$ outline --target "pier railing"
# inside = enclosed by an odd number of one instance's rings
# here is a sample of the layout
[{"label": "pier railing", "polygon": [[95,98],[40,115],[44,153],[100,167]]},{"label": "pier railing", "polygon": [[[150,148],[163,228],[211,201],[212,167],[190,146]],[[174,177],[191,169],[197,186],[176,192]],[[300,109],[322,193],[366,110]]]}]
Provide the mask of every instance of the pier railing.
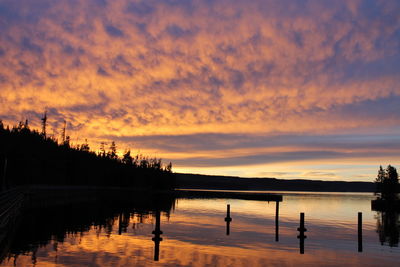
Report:
[{"label": "pier railing", "polygon": [[0,229],[2,230],[6,227],[11,223],[12,223],[19,213],[25,198],[26,189],[22,188],[18,187],[19,188],[13,188],[9,190],[0,193]]}]

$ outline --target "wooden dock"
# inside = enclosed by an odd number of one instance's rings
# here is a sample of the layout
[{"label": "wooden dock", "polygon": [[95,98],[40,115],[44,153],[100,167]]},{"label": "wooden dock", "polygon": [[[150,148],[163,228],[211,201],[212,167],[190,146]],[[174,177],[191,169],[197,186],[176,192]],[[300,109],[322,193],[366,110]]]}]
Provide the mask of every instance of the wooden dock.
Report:
[{"label": "wooden dock", "polygon": [[400,200],[398,199],[392,201],[388,201],[381,199],[377,198],[379,199],[372,200],[371,203],[371,210],[378,211],[400,211]]},{"label": "wooden dock", "polygon": [[25,200],[26,188],[19,187],[8,190],[0,192],[0,255],[0,262],[5,256],[5,254],[15,233],[16,228],[15,226],[22,211],[21,210]]},{"label": "wooden dock", "polygon": [[177,198],[184,198],[188,199],[199,198],[234,199],[250,200],[269,201],[276,201],[281,202],[283,198],[282,195],[276,194],[267,193],[251,192],[246,192],[240,191],[242,192],[228,191],[220,191],[198,190],[175,190],[174,193]]},{"label": "wooden dock", "polygon": [[0,193],[0,229],[4,229],[7,225],[12,224],[14,219],[18,214],[20,211],[22,205],[25,198],[25,190],[21,188],[14,188]]}]

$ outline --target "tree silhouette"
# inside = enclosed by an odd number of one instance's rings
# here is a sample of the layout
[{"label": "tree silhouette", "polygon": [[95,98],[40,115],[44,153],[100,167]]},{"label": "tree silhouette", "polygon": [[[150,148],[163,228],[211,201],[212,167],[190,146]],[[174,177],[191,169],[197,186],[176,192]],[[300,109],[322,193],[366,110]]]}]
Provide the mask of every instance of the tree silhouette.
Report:
[{"label": "tree silhouette", "polygon": [[116,160],[118,158],[117,153],[117,149],[116,145],[114,141],[113,140],[110,146],[109,150],[107,154],[107,157],[111,159]]},{"label": "tree silhouette", "polygon": [[172,172],[172,162],[168,162],[170,163],[167,165],[165,170],[168,172]]},{"label": "tree silhouette", "polygon": [[47,111],[46,109],[42,118],[41,117],[42,123],[42,134],[46,139],[46,135],[47,119]]},{"label": "tree silhouette", "polygon": [[90,152],[90,148],[88,144],[87,139],[85,139],[85,143],[80,145],[79,148],[80,151],[89,152]]},{"label": "tree silhouette", "polygon": [[106,152],[105,147],[106,143],[105,142],[101,142],[100,145],[100,149],[99,156],[103,157],[104,159],[106,156]]},{"label": "tree silhouette", "polygon": [[127,150],[124,154],[122,160],[123,163],[127,165],[133,165],[133,159],[131,155],[131,151],[129,150]]},{"label": "tree silhouette", "polygon": [[63,125],[61,136],[62,136],[62,142],[65,143],[66,139],[66,120],[64,120]]},{"label": "tree silhouette", "polygon": [[173,178],[171,166],[164,167],[160,159],[146,157],[142,155],[132,156],[130,150],[126,151],[122,158],[118,157],[116,142],[112,142],[108,152],[105,151],[105,142],[101,143],[100,152],[97,154],[90,150],[87,140],[82,144],[71,144],[69,135],[65,137],[65,141],[59,143],[55,138],[47,138],[45,134],[46,130],[47,114],[42,119],[42,132],[30,129],[27,121],[18,123],[16,126],[4,128],[4,123],[0,119],[0,173],[2,174],[5,168],[3,163],[7,160],[7,185],[12,187],[30,184],[63,185],[84,185],[107,186],[116,186],[165,189],[173,187]]},{"label": "tree silhouette", "polygon": [[375,194],[379,196],[382,200],[390,201],[394,201],[398,199],[399,186],[398,175],[396,168],[390,165],[388,165],[386,169],[383,169],[381,165],[377,176],[375,180],[376,187],[376,191]]}]

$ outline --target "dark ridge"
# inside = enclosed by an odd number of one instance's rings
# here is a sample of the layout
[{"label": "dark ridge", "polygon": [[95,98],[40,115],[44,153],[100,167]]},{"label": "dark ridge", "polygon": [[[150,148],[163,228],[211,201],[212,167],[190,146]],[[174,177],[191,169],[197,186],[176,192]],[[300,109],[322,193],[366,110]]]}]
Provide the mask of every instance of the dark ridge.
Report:
[{"label": "dark ridge", "polygon": [[283,191],[309,191],[332,192],[375,192],[376,185],[372,182],[356,182],[334,181],[308,180],[297,179],[295,180],[288,180],[272,178],[244,178],[229,176],[215,176],[194,174],[176,173],[175,175],[177,188],[194,189],[207,189],[230,190],[260,190]]},{"label": "dark ridge", "polygon": [[121,159],[117,154],[116,144],[112,142],[109,150],[102,145],[99,153],[92,152],[87,143],[76,145],[70,144],[69,137],[65,135],[65,127],[63,131],[63,140],[59,143],[57,139],[46,136],[46,124],[47,118],[46,113],[42,119],[43,125],[41,133],[30,129],[27,121],[11,128],[5,127],[0,119],[0,189],[5,190],[19,186],[35,184],[39,185],[72,186],[90,186],[129,187],[147,189],[173,189],[173,175],[171,169],[171,164],[164,166],[160,159],[146,157],[141,155],[131,156],[130,151],[126,152]]}]

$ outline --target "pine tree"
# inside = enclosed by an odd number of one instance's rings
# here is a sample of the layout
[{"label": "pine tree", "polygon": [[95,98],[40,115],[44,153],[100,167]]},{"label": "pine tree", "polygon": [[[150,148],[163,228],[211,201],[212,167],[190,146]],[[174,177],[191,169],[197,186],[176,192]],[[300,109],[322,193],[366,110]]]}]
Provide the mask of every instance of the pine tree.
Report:
[{"label": "pine tree", "polygon": [[166,171],[170,173],[172,172],[172,164],[170,161],[169,164],[166,166],[165,171]]},{"label": "pine tree", "polygon": [[113,140],[110,146],[109,150],[107,154],[107,157],[111,159],[118,159],[117,152],[117,150],[116,145],[114,141]]},{"label": "pine tree", "polygon": [[87,140],[88,139],[85,139],[85,143],[83,144],[81,144],[81,146],[79,148],[80,151],[89,152],[90,152],[90,148],[88,143]]},{"label": "pine tree", "polygon": [[375,181],[376,186],[375,195],[381,195],[382,189],[382,185],[384,181],[385,177],[385,172],[381,165],[380,167],[376,178]]},{"label": "pine tree", "polygon": [[42,134],[46,139],[46,135],[47,119],[47,111],[46,109],[42,118],[41,117],[42,123]]},{"label": "pine tree", "polygon": [[62,142],[65,143],[66,139],[66,120],[64,120],[63,125],[61,136],[62,138]]},{"label": "pine tree", "polygon": [[100,148],[99,151],[100,149],[99,156],[100,156],[104,158],[106,157],[106,153],[105,148],[106,143],[105,142],[101,142],[100,144]]},{"label": "pine tree", "polygon": [[122,162],[128,165],[132,165],[133,163],[133,159],[131,155],[131,151],[129,150],[127,150],[124,154],[122,160]]}]

